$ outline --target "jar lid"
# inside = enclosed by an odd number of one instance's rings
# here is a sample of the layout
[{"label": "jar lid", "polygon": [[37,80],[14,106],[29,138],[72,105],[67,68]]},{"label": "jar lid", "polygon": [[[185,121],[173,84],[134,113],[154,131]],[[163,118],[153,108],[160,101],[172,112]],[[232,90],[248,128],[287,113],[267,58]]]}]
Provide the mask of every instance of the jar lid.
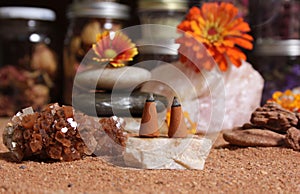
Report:
[{"label": "jar lid", "polygon": [[15,7],[11,6],[13,7],[0,7],[0,18],[9,19],[29,19],[38,20],[53,21],[56,19],[56,15],[55,12],[49,9],[44,8],[28,7]]},{"label": "jar lid", "polygon": [[154,39],[150,40],[152,41],[140,39],[142,40],[138,40],[137,42],[139,53],[144,54],[152,54],[171,55],[178,55],[178,49],[180,45],[175,43],[173,42],[175,41],[156,40],[152,40]]},{"label": "jar lid", "polygon": [[138,8],[140,11],[155,10],[167,10],[182,11],[186,11],[188,8],[188,1],[184,0],[139,0]]},{"label": "jar lid", "polygon": [[129,17],[129,12],[130,10],[128,6],[119,3],[111,2],[75,2],[70,6],[68,10],[67,15],[68,18],[81,17],[98,17],[116,19],[128,19]]},{"label": "jar lid", "polygon": [[256,45],[255,46],[255,54],[259,55],[268,56],[300,56],[300,40],[296,39],[290,39],[288,40],[278,40],[258,41]]}]

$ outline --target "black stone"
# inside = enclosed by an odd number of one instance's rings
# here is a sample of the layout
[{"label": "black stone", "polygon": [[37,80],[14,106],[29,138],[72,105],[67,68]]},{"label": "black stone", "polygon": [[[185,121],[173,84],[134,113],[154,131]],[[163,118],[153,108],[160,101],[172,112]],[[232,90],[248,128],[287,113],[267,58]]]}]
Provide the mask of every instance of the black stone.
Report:
[{"label": "black stone", "polygon": [[26,166],[24,165],[22,165],[18,168],[21,169],[26,169]]},{"label": "black stone", "polygon": [[[113,96],[109,93],[101,92],[97,92],[99,93],[95,93],[95,101],[91,101],[91,94],[80,94],[73,98],[73,104],[74,108],[87,114],[92,116],[107,117],[115,115],[121,117],[141,117],[143,112],[144,105],[146,100],[150,93],[138,92],[134,92],[129,95],[128,93],[114,93]],[[156,104],[157,111],[158,113],[163,111],[167,108],[168,102],[166,97],[159,95],[154,94],[153,96],[155,100]],[[96,112],[97,115],[92,115]]]}]

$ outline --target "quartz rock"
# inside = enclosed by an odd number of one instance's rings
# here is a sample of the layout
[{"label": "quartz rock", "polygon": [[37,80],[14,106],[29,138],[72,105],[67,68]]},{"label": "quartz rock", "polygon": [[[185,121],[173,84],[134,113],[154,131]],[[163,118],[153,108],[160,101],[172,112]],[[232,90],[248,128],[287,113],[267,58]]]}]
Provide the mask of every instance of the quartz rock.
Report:
[{"label": "quartz rock", "polygon": [[185,138],[147,138],[129,137],[126,143],[126,148],[124,154],[124,161],[127,166],[132,167],[146,169],[203,169],[204,167],[205,160],[207,157],[212,146],[212,142],[210,139],[195,137],[191,137]]},{"label": "quartz rock", "polygon": [[226,141],[233,145],[235,145],[245,147],[263,147],[280,146],[284,144],[285,136],[269,130],[263,129],[251,129],[239,130],[240,129],[236,130],[228,131],[224,132],[223,137]]},{"label": "quartz rock", "polygon": [[294,127],[291,127],[291,128],[287,130],[286,139],[286,141],[287,145],[296,151],[300,151],[300,130]]},{"label": "quartz rock", "polygon": [[253,68],[251,64],[245,61],[242,61],[242,65],[238,68],[233,65],[229,65],[232,67],[228,71],[224,73],[225,91],[226,96],[225,99],[226,104],[225,116],[224,120],[223,129],[230,129],[234,127],[239,126],[249,121],[251,114],[256,108],[260,106],[261,98],[264,85],[264,80],[260,74]]},{"label": "quartz rock", "polygon": [[102,68],[90,70],[85,71],[77,74],[75,78],[74,84],[82,88],[91,89],[96,89],[94,88],[101,89],[109,90],[116,89],[132,89],[138,86],[142,83],[148,81],[151,77],[151,73],[147,70],[142,68],[136,67],[124,66],[126,67],[114,68]]}]

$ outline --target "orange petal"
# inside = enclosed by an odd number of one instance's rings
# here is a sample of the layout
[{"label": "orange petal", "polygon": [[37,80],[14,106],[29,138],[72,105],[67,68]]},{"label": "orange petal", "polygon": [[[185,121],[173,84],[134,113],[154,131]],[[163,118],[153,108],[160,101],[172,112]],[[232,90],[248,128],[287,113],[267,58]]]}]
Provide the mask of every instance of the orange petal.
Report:
[{"label": "orange petal", "polygon": [[232,63],[234,65],[237,67],[240,67],[242,63],[241,60],[242,59],[237,59],[233,57],[229,57],[229,59]]},{"label": "orange petal", "polygon": [[235,48],[228,48],[227,51],[227,55],[234,58],[239,59],[246,60],[246,55],[237,48],[233,47]]},{"label": "orange petal", "polygon": [[228,37],[227,40],[229,40],[242,47],[246,49],[250,49],[249,50],[253,49],[253,46],[251,42],[245,39],[238,37]]},{"label": "orange petal", "polygon": [[194,7],[191,8],[187,16],[187,18],[188,20],[192,20],[199,16],[201,13],[200,9],[199,8],[194,6]]}]

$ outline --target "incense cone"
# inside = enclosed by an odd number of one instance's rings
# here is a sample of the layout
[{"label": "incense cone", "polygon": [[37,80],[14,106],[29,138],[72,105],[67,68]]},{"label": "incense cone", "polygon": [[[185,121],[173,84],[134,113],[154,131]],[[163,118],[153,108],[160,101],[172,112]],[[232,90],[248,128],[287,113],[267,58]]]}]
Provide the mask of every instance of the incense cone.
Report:
[{"label": "incense cone", "polygon": [[170,138],[183,138],[187,136],[187,127],[184,120],[184,116],[182,110],[181,105],[176,97],[174,97],[174,98],[171,109],[171,113],[170,124],[169,128],[168,135]]},{"label": "incense cone", "polygon": [[157,137],[160,135],[159,132],[157,116],[156,104],[154,99],[153,96],[154,95],[150,95],[146,101],[144,107],[141,122],[139,133],[139,136],[142,137]]}]

